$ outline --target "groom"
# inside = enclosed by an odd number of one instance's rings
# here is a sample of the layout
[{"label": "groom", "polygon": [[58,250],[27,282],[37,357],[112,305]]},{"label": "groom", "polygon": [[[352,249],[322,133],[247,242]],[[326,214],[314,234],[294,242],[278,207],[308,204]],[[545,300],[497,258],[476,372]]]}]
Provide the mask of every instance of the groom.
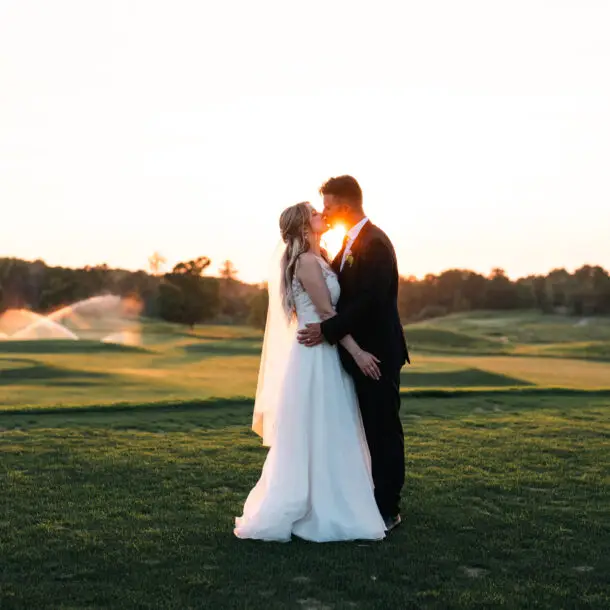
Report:
[{"label": "groom", "polygon": [[386,234],[370,222],[363,211],[362,192],[358,182],[352,177],[346,175],[329,179],[320,189],[324,204],[324,217],[329,225],[342,224],[351,227],[346,236],[341,250],[331,265],[340,278],[341,294],[337,307],[337,315],[319,324],[310,324],[299,333],[299,342],[308,346],[318,345],[325,340],[332,345],[337,344],[346,334],[351,334],[360,347],[376,356],[380,361],[381,378],[376,380],[363,374],[348,353],[339,345],[342,363],[354,380],[367,441],[370,450],[376,502],[389,532],[402,522],[399,512],[400,496],[405,474],[404,455],[404,434],[399,416],[400,400],[400,370],[409,357],[397,305],[398,282],[399,278],[395,250]]}]

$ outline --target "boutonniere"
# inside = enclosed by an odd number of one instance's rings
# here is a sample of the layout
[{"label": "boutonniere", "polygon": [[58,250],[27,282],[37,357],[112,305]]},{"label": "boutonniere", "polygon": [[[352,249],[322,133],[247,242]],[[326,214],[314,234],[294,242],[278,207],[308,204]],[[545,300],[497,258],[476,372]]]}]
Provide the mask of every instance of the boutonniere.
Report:
[{"label": "boutonniere", "polygon": [[347,255],[346,260],[346,262],[349,264],[350,268],[351,268],[354,262],[354,258],[351,252]]}]

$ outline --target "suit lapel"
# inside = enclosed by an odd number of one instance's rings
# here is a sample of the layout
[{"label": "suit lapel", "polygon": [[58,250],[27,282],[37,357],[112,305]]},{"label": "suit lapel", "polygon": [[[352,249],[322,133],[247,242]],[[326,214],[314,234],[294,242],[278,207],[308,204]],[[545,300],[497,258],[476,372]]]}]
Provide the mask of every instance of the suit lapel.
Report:
[{"label": "suit lapel", "polygon": [[[369,220],[362,228],[351,247],[350,252],[355,259],[356,255],[360,253],[366,244],[368,234],[373,226]],[[345,272],[346,267],[344,267]]]},{"label": "suit lapel", "polygon": [[[367,236],[373,225],[369,220],[362,228],[354,242],[350,248],[350,253],[353,258],[353,264],[355,265],[359,254],[366,245]],[[342,271],[340,269],[342,258],[345,250],[344,247],[334,260],[333,263],[333,267],[335,271],[339,276],[342,283],[352,276],[352,268],[347,259]]]}]

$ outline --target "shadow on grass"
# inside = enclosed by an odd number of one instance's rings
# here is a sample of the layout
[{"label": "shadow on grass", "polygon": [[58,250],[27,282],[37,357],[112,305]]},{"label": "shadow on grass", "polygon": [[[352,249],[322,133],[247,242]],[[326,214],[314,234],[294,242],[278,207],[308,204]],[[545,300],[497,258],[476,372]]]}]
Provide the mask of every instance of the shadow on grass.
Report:
[{"label": "shadow on grass", "polygon": [[4,385],[21,384],[25,382],[29,384],[60,385],[89,385],[104,380],[106,381],[114,376],[108,373],[61,368],[38,363],[30,364],[29,366],[0,370],[0,386]]},{"label": "shadow on grass", "polygon": [[[52,421],[57,417],[64,423],[79,421],[85,424],[95,421],[100,424],[121,425],[128,422],[136,427],[145,427],[150,424],[162,425],[165,420],[177,423],[184,421],[198,421],[206,426],[219,427],[227,414],[237,414],[241,417],[240,424],[249,427],[251,422],[253,401],[250,397],[235,397],[184,401],[162,401],[151,403],[110,403],[103,405],[61,406],[39,407],[35,405],[16,408],[0,408],[0,426],[32,422]],[[581,410],[584,401],[610,398],[610,390],[578,390],[555,388],[524,387],[493,390],[459,389],[452,390],[434,389],[414,391],[402,391],[403,405],[400,413],[406,424],[414,414],[441,419],[461,417],[465,413],[470,413],[476,408],[482,406],[486,409],[491,405],[505,405],[508,411],[526,411],[546,409]]]},{"label": "shadow on grass", "polygon": [[253,399],[249,397],[235,397],[233,398],[212,398],[204,400],[187,400],[183,401],[177,400],[165,400],[151,403],[127,402],[120,402],[95,405],[39,407],[35,405],[18,408],[0,408],[0,418],[22,415],[52,415],[56,414],[69,415],[101,413],[111,415],[115,413],[158,413],[179,414],[183,412],[195,412],[200,411],[211,412],[227,407],[235,407],[253,409]]},{"label": "shadow on grass", "polygon": [[523,380],[505,375],[490,372],[475,368],[467,368],[462,370],[448,371],[425,372],[415,371],[403,371],[401,374],[401,385],[407,387],[419,388],[420,387],[453,388],[476,387],[508,387],[533,386],[534,384]]},{"label": "shadow on grass", "polygon": [[24,340],[20,341],[8,340],[0,341],[0,353],[37,354],[80,354],[103,353],[150,353],[150,350],[143,347],[112,343],[104,343],[100,341],[82,340],[50,340]]}]

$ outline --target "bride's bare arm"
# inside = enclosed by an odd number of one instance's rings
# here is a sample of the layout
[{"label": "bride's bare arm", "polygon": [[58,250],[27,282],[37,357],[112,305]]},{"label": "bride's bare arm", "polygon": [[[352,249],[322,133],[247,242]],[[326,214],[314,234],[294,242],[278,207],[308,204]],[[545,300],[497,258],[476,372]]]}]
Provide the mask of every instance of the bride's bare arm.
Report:
[{"label": "bride's bare arm", "polygon": [[317,258],[314,254],[308,252],[301,255],[298,260],[296,271],[296,276],[311,299],[316,309],[319,316],[323,319],[328,319],[336,314],[331,302],[330,294]]},{"label": "bride's bare arm", "polygon": [[[309,252],[300,256],[296,271],[296,276],[311,299],[321,319],[325,320],[334,317],[336,313],[332,305],[330,294],[319,263],[315,256]],[[378,365],[379,361],[375,356],[361,349],[351,335],[347,335],[339,342],[348,351],[364,374],[378,380],[381,375]]]}]

